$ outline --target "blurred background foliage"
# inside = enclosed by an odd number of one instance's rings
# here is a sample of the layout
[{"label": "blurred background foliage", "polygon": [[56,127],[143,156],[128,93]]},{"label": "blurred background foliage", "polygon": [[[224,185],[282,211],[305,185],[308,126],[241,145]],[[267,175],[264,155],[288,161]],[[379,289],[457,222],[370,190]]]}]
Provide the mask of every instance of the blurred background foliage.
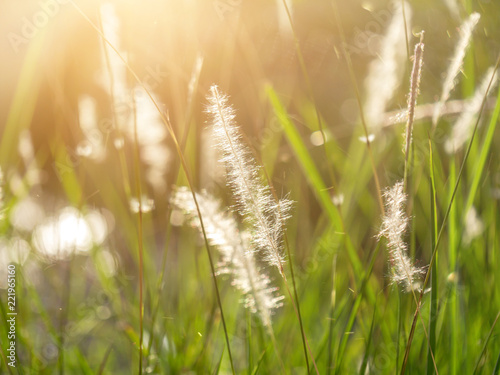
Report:
[{"label": "blurred background foliage", "polygon": [[[380,221],[376,190],[365,144],[357,139],[363,134],[353,83],[349,76],[331,0],[288,1],[293,22],[293,30],[281,1],[257,0],[119,1],[103,3],[98,0],[75,2],[87,20],[69,0],[23,1],[2,0],[0,16],[0,155],[4,219],[0,224],[0,285],[4,288],[6,263],[19,262],[19,364],[28,373],[96,373],[101,365],[113,374],[135,372],[138,360],[138,272],[137,199],[141,199],[144,212],[145,292],[145,370],[152,373],[212,373],[223,354],[222,372],[229,371],[207,260],[201,243],[192,229],[183,227],[182,214],[168,205],[173,187],[187,184],[172,139],[133,76],[122,67],[123,97],[110,93],[109,66],[121,66],[114,51],[108,47],[106,61],[101,37],[92,25],[114,28],[115,45],[137,76],[155,96],[161,112],[168,117],[184,149],[196,190],[206,189],[229,206],[234,205],[210,137],[205,110],[208,88],[215,83],[230,96],[243,136],[265,168],[279,195],[289,194],[296,204],[287,231],[290,241],[306,331],[324,374],[332,367],[327,352],[337,353],[361,280],[345,254],[343,229],[347,232],[363,266],[368,267]],[[497,130],[475,203],[485,223],[481,238],[471,245],[461,238],[464,227],[448,232],[442,248],[455,245],[473,261],[461,266],[459,320],[448,325],[445,307],[439,313],[443,345],[435,357],[439,365],[450,350],[450,331],[464,323],[458,334],[464,342],[463,366],[470,373],[480,353],[477,342],[485,338],[499,305],[498,217],[497,209],[500,185],[499,138]],[[407,3],[410,56],[419,32],[425,29],[425,53],[419,105],[438,101],[444,76],[455,47],[461,22],[474,10],[482,15],[452,99],[469,98],[500,52],[499,1],[417,0]],[[334,363],[344,373],[357,373],[366,348],[373,373],[389,373],[401,362],[402,348],[414,309],[410,296],[399,297],[388,285],[386,257],[378,255],[369,284],[375,294],[362,303],[343,364]],[[338,1],[338,9],[362,102],[369,94],[363,89],[370,62],[379,56],[381,39],[396,9],[391,1]],[[224,277],[219,277],[238,371],[261,365],[262,374],[278,368],[271,353],[259,359],[267,344],[262,328],[238,303],[239,297]],[[418,156],[410,206],[414,216],[410,239],[412,253],[422,266],[430,260],[428,153],[429,118],[417,123],[414,134]],[[271,87],[277,93],[343,217],[345,229],[332,226],[285,135],[264,88]],[[389,186],[401,177],[403,124],[387,124],[372,143],[381,186]],[[447,155],[442,146],[454,116],[442,120],[434,150],[439,212],[442,220],[461,158]],[[298,374],[305,373],[299,330],[288,301],[275,318],[275,328],[287,366]],[[388,111],[405,109],[412,61],[406,56],[404,73]],[[427,344],[421,331],[410,361],[417,374],[423,372]],[[138,127],[140,152],[139,175],[134,171],[134,136],[126,123],[143,115]],[[454,282],[447,255],[441,266],[443,307],[449,301],[446,286]],[[463,222],[468,183],[459,189],[456,223]],[[485,367],[491,374],[500,345],[497,333]],[[472,161],[465,170],[464,181],[471,181],[477,172]],[[325,145],[319,132],[318,114],[328,139]],[[477,143],[472,150],[471,160],[481,152]],[[397,330],[397,315],[408,316]],[[307,75],[301,68],[297,47],[302,55]],[[376,347],[364,347],[368,335]],[[485,117],[489,120],[494,103],[487,108]],[[137,179],[141,183],[142,199],[136,188]],[[369,335],[372,317],[377,325]],[[278,285],[280,276],[269,270]],[[445,364],[444,373],[456,373]]]}]

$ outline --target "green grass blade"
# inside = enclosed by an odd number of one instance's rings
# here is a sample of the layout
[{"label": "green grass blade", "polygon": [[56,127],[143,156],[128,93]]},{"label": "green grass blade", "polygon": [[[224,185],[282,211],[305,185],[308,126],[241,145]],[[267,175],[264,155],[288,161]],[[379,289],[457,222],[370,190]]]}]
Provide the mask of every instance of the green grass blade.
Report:
[{"label": "green grass blade", "polygon": [[252,372],[251,375],[255,375],[257,374],[261,364],[262,363],[266,353],[266,350],[264,350],[259,358],[259,359]]},{"label": "green grass blade", "polygon": [[493,140],[500,113],[500,91],[499,89],[497,96],[495,107],[489,123],[487,131],[483,145],[480,149],[481,149],[480,154],[475,166],[474,170],[473,179],[467,200],[465,212],[468,212],[471,208],[473,204],[474,199],[477,193],[486,163],[489,156],[491,147]]},{"label": "green grass blade", "polygon": [[480,367],[482,360],[483,357],[486,351],[487,346],[492,335],[495,327],[500,317],[500,311],[499,311],[486,338],[482,349],[480,355],[477,360],[473,373],[473,375],[477,373]]},{"label": "green grass blade", "polygon": [[46,29],[41,29],[39,34],[35,39],[31,41],[22,66],[16,88],[1,139],[0,146],[0,165],[5,165],[10,157],[16,154],[15,149],[18,143],[19,133],[24,129],[28,127],[32,119],[35,108],[38,95],[41,78],[39,62],[40,56],[44,50]]},{"label": "green grass blade", "polygon": [[[458,374],[459,368],[459,338],[462,327],[458,322],[458,282],[459,276],[457,272],[458,244],[458,235],[459,231],[457,225],[457,209],[456,205],[453,205],[450,210],[448,225],[448,252],[449,272],[455,280],[453,282],[451,288],[449,305],[450,323],[450,375]],[[449,180],[454,181],[456,178],[456,164],[454,158],[450,162]],[[453,193],[453,185],[450,183],[449,192],[449,197],[451,197]]]},{"label": "green grass blade", "polygon": [[[434,374],[434,366],[433,353],[436,354],[436,330],[438,301],[438,257],[436,253],[434,261],[434,266],[431,272],[431,300],[429,314],[429,345],[427,363],[427,374]],[[436,194],[436,190],[434,174],[432,144],[429,139],[429,167],[430,179],[429,183],[430,191],[431,226],[431,249],[434,249],[436,245],[438,233]]]},{"label": "green grass blade", "polygon": [[493,373],[493,375],[498,375],[500,372],[500,353],[499,353],[496,363]]},{"label": "green grass blade", "polygon": [[443,221],[438,234],[431,258],[428,271],[427,271],[420,296],[414,316],[412,325],[408,339],[401,371],[401,375],[405,374],[406,369],[408,364],[408,360],[415,331],[416,323],[419,316],[421,303],[422,302],[423,294],[429,280],[430,275],[437,253],[438,247],[452,207],[454,203],[467,161],[469,157],[472,146],[486,102],[488,92],[491,86],[497,70],[500,65],[500,56],[499,56],[495,65],[494,71],[491,78],[487,89],[482,101],[478,116],[469,142],[455,183],[453,189],[447,209],[444,216]]},{"label": "green grass blade", "polygon": [[349,335],[347,333],[351,331],[355,322],[361,303],[365,293],[365,287],[367,286],[369,279],[374,267],[376,259],[381,247],[381,242],[379,241],[374,251],[367,271],[364,275],[361,288],[357,295],[355,300],[347,323],[344,330],[339,346],[337,358],[337,363],[336,367],[335,374],[342,374],[342,365]]},{"label": "green grass blade", "polygon": [[103,358],[100,364],[99,369],[97,373],[98,375],[102,375],[104,371],[104,369],[111,353],[113,349],[112,345],[109,345],[108,349],[107,349]]},{"label": "green grass blade", "polygon": [[77,348],[74,348],[73,352],[74,352],[73,356],[74,355],[78,361],[78,363],[80,367],[81,374],[87,375],[91,375],[94,374],[94,373],[91,368],[85,355],[83,355],[81,351]]},{"label": "green grass blade", "polygon": [[54,160],[53,167],[55,170],[68,199],[74,206],[79,207],[81,204],[83,194],[76,172],[76,164],[72,159],[69,152],[63,142],[59,141],[52,144],[52,152]]},{"label": "green grass blade", "polygon": [[371,343],[372,341],[374,328],[375,324],[376,314],[377,305],[375,303],[374,310],[372,320],[369,333],[366,344],[365,355],[364,355],[362,364],[360,368],[359,375],[364,375],[366,372],[368,361]]},{"label": "green grass blade", "polygon": [[[343,226],[339,211],[332,201],[325,184],[297,129],[292,121],[274,89],[269,84],[266,88],[267,94],[275,113],[285,132],[287,138],[307,179],[323,209],[332,223],[337,229],[341,230]],[[356,274],[362,274],[362,265],[357,254],[352,246],[347,246],[348,255]]]},{"label": "green grass blade", "polygon": [[224,352],[224,350],[222,350],[221,355],[219,359],[218,363],[212,374],[214,375],[218,375],[220,371],[222,360]]},{"label": "green grass blade", "polygon": [[247,310],[246,315],[246,330],[247,352],[247,356],[248,366],[247,371],[248,375],[251,375],[251,369],[253,364],[252,347],[252,322],[251,320],[252,318],[249,312]]},{"label": "green grass blade", "polygon": [[398,300],[398,314],[397,318],[398,322],[397,329],[396,352],[396,369],[399,368],[400,358],[401,336],[403,333],[403,300],[401,291],[397,290]]}]

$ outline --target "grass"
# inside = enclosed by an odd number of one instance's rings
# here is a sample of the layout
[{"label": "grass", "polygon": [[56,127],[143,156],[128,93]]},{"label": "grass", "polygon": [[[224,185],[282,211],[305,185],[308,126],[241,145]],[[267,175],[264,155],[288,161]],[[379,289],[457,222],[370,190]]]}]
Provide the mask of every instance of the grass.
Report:
[{"label": "grass", "polygon": [[[16,83],[4,90],[11,99],[2,116],[0,222],[0,372],[12,374],[275,374],[497,374],[500,368],[500,223],[499,216],[500,180],[499,135],[500,93],[491,75],[489,93],[481,95],[481,108],[475,112],[466,143],[452,154],[445,145],[459,116],[467,111],[467,101],[480,86],[488,67],[499,68],[500,34],[493,19],[500,9],[496,3],[458,4],[459,21],[448,8],[431,8],[426,1],[402,3],[404,24],[426,32],[420,91],[411,86],[412,62],[406,59],[420,39],[408,32],[402,50],[404,73],[384,112],[406,107],[408,92],[419,93],[416,108],[411,108],[412,143],[402,151],[404,123],[372,128],[374,121],[362,108],[369,93],[362,89],[369,61],[378,56],[355,52],[369,22],[377,22],[382,36],[394,14],[390,5],[368,11],[357,2],[347,4],[323,2],[276,2],[284,22],[271,38],[265,31],[276,23],[258,24],[253,14],[275,17],[275,9],[259,4],[220,2],[217,13],[208,1],[191,10],[174,3],[150,12],[115,6],[121,34],[114,40],[105,27],[111,21],[71,2],[65,10],[88,34],[88,38],[109,47],[104,56],[81,49],[97,62],[87,80],[97,79],[96,65],[109,79],[95,98],[98,139],[89,153],[80,150],[87,135],[77,98],[87,93],[72,76],[61,90],[66,102],[57,101],[58,69],[47,51],[63,36],[48,27],[26,45]],[[266,215],[275,215],[276,227],[286,226],[279,236],[279,266],[267,263],[264,246],[246,241],[260,232],[241,207],[243,199],[228,184],[228,170],[217,159],[220,147],[213,148],[212,121],[205,111],[209,89],[215,82],[229,97],[245,150],[240,157],[256,159],[255,183],[246,180],[246,186],[265,186],[268,203],[288,198],[294,202],[287,222],[267,206],[259,224],[267,226]],[[257,286],[253,280],[248,293],[242,293],[226,268],[231,266],[205,226],[209,221],[196,197],[204,190],[219,201],[225,213],[233,212],[236,238],[253,250],[257,271],[264,274],[273,294],[286,296],[273,308],[272,326],[245,306]],[[401,236],[413,264],[427,271],[418,283],[392,283],[397,267],[389,262],[391,242],[377,237],[384,224],[383,192],[404,179],[409,227]],[[460,113],[441,116],[434,125],[432,115],[421,116],[418,105],[437,102],[461,24],[473,10],[481,15],[449,99],[463,103]],[[14,368],[9,363],[7,264],[16,264],[16,348]],[[184,212],[170,202],[177,189],[185,185],[195,201],[193,215],[202,219],[194,229]],[[163,139],[156,133],[144,141],[151,129],[141,119],[139,90],[155,107],[146,117],[166,131]],[[161,81],[153,87],[144,72],[155,65],[155,46],[162,62],[155,75]],[[164,45],[145,37],[134,42],[133,32],[145,36],[150,28],[157,37],[165,35]],[[187,23],[193,30],[173,44],[168,31],[185,30]],[[48,60],[54,75],[39,75],[36,68]],[[170,21],[155,27],[155,14],[167,16]],[[158,173],[154,158],[168,165]],[[46,96],[58,111],[43,107]],[[292,62],[287,66],[282,48],[286,48]],[[167,9],[184,15],[182,24]],[[200,41],[196,32],[205,33],[210,42]],[[106,156],[97,158],[98,145],[102,145]],[[106,118],[112,118],[110,129],[101,126]],[[137,16],[136,27],[127,21]]]}]

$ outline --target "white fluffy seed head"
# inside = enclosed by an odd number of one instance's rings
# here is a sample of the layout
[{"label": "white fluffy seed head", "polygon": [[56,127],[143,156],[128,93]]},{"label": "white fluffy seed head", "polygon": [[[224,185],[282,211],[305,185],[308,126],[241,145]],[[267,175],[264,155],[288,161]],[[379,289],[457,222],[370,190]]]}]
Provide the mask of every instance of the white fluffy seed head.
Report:
[{"label": "white fluffy seed head", "polygon": [[[401,2],[394,2],[394,14],[383,38],[381,44],[380,52],[377,56],[370,64],[369,69],[369,73],[365,81],[365,86],[367,97],[363,107],[370,125],[370,130],[376,133],[382,126],[384,118],[384,114],[393,97],[396,90],[400,84],[405,65],[406,53],[406,45],[404,28],[405,26]],[[409,4],[405,2],[405,12],[407,24],[407,29],[410,30],[411,10]]]},{"label": "white fluffy seed head", "polygon": [[454,55],[447,71],[445,80],[444,80],[442,92],[439,102],[435,106],[432,120],[433,126],[435,126],[441,114],[442,108],[449,97],[456,84],[456,78],[462,67],[464,58],[471,39],[472,33],[480,18],[479,13],[472,13],[469,17],[462,25],[460,28],[460,39],[455,49]]},{"label": "white fluffy seed head", "polygon": [[233,109],[228,103],[227,97],[220,92],[217,86],[212,86],[208,97],[209,103],[207,110],[212,118],[215,142],[222,154],[221,160],[226,167],[228,184],[231,188],[236,201],[238,211],[251,228],[252,242],[256,249],[263,252],[268,263],[277,267],[283,276],[283,267],[284,257],[282,253],[284,229],[284,222],[289,216],[291,201],[286,198],[276,201],[272,194],[269,186],[262,183],[259,169],[249,149],[242,142],[238,126],[235,121],[235,114]]},{"label": "white fluffy seed head", "polygon": [[425,273],[424,269],[415,267],[411,261],[407,254],[407,246],[403,239],[405,233],[409,223],[409,220],[404,209],[406,198],[404,191],[404,183],[400,181],[383,193],[386,208],[378,238],[385,237],[387,240],[387,245],[390,257],[390,263],[392,270],[392,279],[393,283],[404,285],[407,291],[415,290],[418,283],[418,277]]},{"label": "white fluffy seed head", "polygon": [[484,222],[482,220],[474,206],[472,206],[466,214],[465,223],[464,241],[467,245],[471,243],[473,239],[481,235],[485,228]]},{"label": "white fluffy seed head", "polygon": [[[485,74],[483,79],[473,96],[467,104],[464,110],[453,126],[451,136],[445,143],[445,150],[450,154],[457,152],[460,148],[464,146],[474,130],[474,122],[480,110],[484,98],[487,94],[489,95],[498,82],[498,75],[496,70],[494,74],[494,68],[490,67]],[[492,75],[493,79],[492,84],[489,91],[487,92]]]},{"label": "white fluffy seed head", "polygon": [[[230,274],[232,278],[232,283],[244,296],[244,305],[254,313],[258,314],[264,325],[269,328],[271,327],[271,317],[274,311],[282,305],[283,296],[276,294],[277,288],[271,286],[269,277],[260,270],[255,259],[251,237],[247,232],[239,230],[236,220],[229,211],[223,210],[219,202],[205,191],[196,195],[208,240],[211,245],[218,249],[221,257],[218,267],[218,273]],[[201,227],[196,207],[191,193],[186,187],[178,189],[171,200],[172,204],[186,213],[193,225],[201,231]]]}]

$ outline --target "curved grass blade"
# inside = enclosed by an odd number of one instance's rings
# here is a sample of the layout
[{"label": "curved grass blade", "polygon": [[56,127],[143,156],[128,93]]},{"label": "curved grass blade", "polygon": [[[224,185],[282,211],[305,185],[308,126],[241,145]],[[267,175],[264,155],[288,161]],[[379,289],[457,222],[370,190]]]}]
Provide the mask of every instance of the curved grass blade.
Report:
[{"label": "curved grass blade", "polygon": [[474,375],[479,372],[478,371],[480,367],[482,359],[486,351],[487,346],[492,335],[495,327],[500,317],[500,311],[499,311],[486,338],[485,342],[480,355],[476,363],[473,373]]},{"label": "curved grass blade", "polygon": [[257,374],[261,364],[262,363],[266,353],[266,350],[264,350],[259,358],[259,359],[251,374],[251,375],[255,375]]},{"label": "curved grass blade", "polygon": [[[436,329],[438,309],[438,257],[436,254],[431,276],[431,300],[429,312],[429,343],[427,363],[427,374],[434,374],[434,358],[436,351]],[[431,229],[431,248],[435,249],[438,232],[437,213],[436,194],[433,161],[433,152],[431,140],[429,138],[429,148],[430,156],[429,161],[430,181],[429,185],[430,191]]]},{"label": "curved grass blade", "polygon": [[348,336],[347,332],[350,332],[355,322],[358,311],[365,293],[365,289],[367,285],[375,264],[375,261],[379,252],[381,248],[381,242],[378,242],[376,247],[373,253],[368,269],[364,275],[361,287],[355,300],[347,323],[339,346],[337,358],[337,363],[336,367],[335,374],[341,374],[342,368],[342,364],[344,357],[346,346],[347,346]]},{"label": "curved grass blade", "polygon": [[401,370],[401,375],[405,373],[416,326],[416,322],[418,318],[424,292],[429,280],[430,272],[433,266],[439,244],[454,201],[463,172],[470,153],[484,108],[489,90],[495,77],[495,73],[500,65],[500,55],[496,62],[488,87],[484,96],[476,122],[462,163],[459,172],[450,200],[438,234],[429,265],[429,266],[422,288],[416,310],[414,316],[405,352],[405,356],[403,362]]},{"label": "curved grass blade", "polygon": [[[298,161],[302,168],[304,174],[312,188],[319,202],[333,225],[339,229],[343,228],[342,220],[339,212],[337,208],[333,203],[330,197],[326,186],[314,162],[300,136],[295,126],[289,117],[287,112],[274,89],[270,85],[266,85],[266,92],[276,115],[284,130],[287,138],[296,156]],[[353,267],[356,274],[362,274],[363,268],[359,258],[357,254],[352,246],[347,246],[348,254]]]},{"label": "curved grass blade", "polygon": [[370,349],[371,344],[373,335],[375,319],[376,319],[376,309],[377,307],[375,303],[374,310],[372,320],[368,337],[366,344],[365,355],[364,355],[362,364],[360,368],[359,375],[364,375],[366,371],[367,368]]},{"label": "curved grass blade", "polygon": [[465,208],[465,212],[467,212],[471,209],[475,197],[479,187],[484,168],[486,164],[493,140],[500,113],[500,91],[499,89],[497,96],[495,107],[491,118],[489,124],[483,145],[480,148],[480,154],[478,160],[474,169],[473,179],[467,200]]},{"label": "curved grass blade", "polygon": [[214,287],[223,325],[224,332],[232,373],[235,375],[234,364],[230,348],[230,344],[228,331],[224,314],[222,307],[222,303],[218,285],[217,283],[214,263],[211,252],[197,200],[194,191],[193,181],[189,168],[179,141],[174,131],[168,115],[164,114],[157,103],[154,99],[150,91],[136,73],[130,66],[119,52],[105,37],[99,28],[95,24],[73,0],[70,0],[70,2],[78,12],[89,24],[105,41],[123,62],[127,70],[133,78],[145,91],[148,97],[154,105],[160,116],[162,123],[164,124],[172,138],[176,151],[178,155],[195,202],[200,221],[200,225],[202,229],[206,252],[209,260]]},{"label": "curved grass blade", "polygon": [[98,375],[102,375],[104,371],[104,369],[111,353],[113,349],[112,345],[110,345],[106,351],[104,356],[99,367],[99,369],[97,373]]}]

